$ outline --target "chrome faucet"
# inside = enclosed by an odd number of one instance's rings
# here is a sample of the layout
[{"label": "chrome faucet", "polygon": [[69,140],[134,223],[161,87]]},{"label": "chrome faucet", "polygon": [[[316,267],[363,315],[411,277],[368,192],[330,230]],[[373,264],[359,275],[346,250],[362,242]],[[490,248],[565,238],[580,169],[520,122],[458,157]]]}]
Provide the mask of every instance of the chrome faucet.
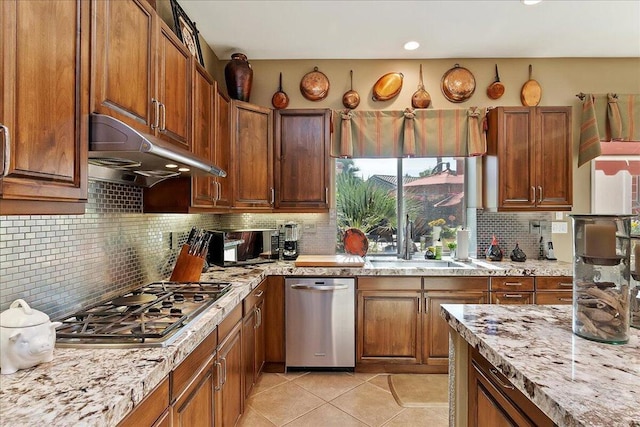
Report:
[{"label": "chrome faucet", "polygon": [[404,238],[403,244],[401,248],[400,255],[402,259],[409,260],[412,258],[413,247],[413,243],[411,239],[412,232],[413,228],[413,222],[409,220],[409,215],[406,215]]}]

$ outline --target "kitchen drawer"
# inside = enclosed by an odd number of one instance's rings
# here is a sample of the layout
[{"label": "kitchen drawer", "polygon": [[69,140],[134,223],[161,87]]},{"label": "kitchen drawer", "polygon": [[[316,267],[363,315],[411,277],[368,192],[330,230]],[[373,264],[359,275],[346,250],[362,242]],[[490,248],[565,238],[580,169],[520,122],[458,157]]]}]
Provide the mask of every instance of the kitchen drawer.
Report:
[{"label": "kitchen drawer", "polygon": [[243,317],[247,316],[247,315],[260,301],[264,300],[267,287],[267,280],[263,280],[261,284],[257,287],[248,295],[247,295],[243,301]]},{"label": "kitchen drawer", "polygon": [[491,303],[494,304],[534,304],[534,292],[522,292],[515,290],[517,291],[505,292],[491,292]]},{"label": "kitchen drawer", "polygon": [[221,344],[242,318],[242,306],[239,304],[230,312],[218,326],[218,343]]},{"label": "kitchen drawer", "polygon": [[573,291],[545,291],[543,292],[537,291],[535,295],[535,300],[536,304],[545,305],[568,305],[572,303],[573,299]]},{"label": "kitchen drawer", "polygon": [[489,277],[453,277],[449,276],[445,277],[436,277],[430,276],[423,278],[424,287],[425,291],[433,290],[442,291],[483,291],[485,292],[489,290]]},{"label": "kitchen drawer", "polygon": [[357,282],[357,290],[383,290],[400,291],[404,290],[415,291],[413,290],[421,291],[422,287],[422,281],[420,277],[388,276],[390,277],[358,277]]},{"label": "kitchen drawer", "polygon": [[536,285],[536,290],[572,290],[573,284],[573,278],[569,276],[556,276],[554,277],[549,276],[545,277],[535,277]]},{"label": "kitchen drawer", "polygon": [[523,292],[528,292],[534,291],[534,277],[511,276],[513,277],[491,277],[491,291]]}]

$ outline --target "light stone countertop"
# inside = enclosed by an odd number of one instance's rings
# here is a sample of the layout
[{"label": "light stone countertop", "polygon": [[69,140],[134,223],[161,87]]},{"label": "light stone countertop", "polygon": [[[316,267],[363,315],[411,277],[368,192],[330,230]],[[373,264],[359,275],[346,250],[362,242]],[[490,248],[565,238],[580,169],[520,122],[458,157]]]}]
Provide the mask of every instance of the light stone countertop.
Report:
[{"label": "light stone countertop", "polygon": [[458,333],[511,381],[513,385],[532,401],[555,423],[560,426],[640,426],[640,331],[632,328],[630,341],[624,345],[612,345],[590,341],[572,334],[572,306],[453,305],[446,304],[441,306],[441,314]]},{"label": "light stone countertop", "polygon": [[500,268],[456,269],[403,268],[373,268],[367,263],[364,268],[323,268],[313,267],[297,268],[290,262],[280,262],[255,266],[227,268],[211,268],[201,276],[201,281],[229,281],[234,288],[195,321],[189,324],[171,344],[163,348],[117,349],[55,348],[53,361],[8,375],[0,375],[0,424],[10,426],[114,426],[170,373],[222,320],[231,311],[268,275],[305,276],[379,276],[383,275],[410,276],[445,276],[572,275],[572,263],[528,261],[524,263],[501,262],[492,264]]}]

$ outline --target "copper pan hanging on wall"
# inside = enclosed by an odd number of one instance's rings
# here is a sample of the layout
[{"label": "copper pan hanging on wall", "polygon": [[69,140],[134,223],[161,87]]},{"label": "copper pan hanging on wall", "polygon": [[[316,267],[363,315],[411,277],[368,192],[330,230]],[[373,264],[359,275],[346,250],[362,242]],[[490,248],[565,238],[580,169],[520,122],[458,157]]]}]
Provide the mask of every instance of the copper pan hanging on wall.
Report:
[{"label": "copper pan hanging on wall", "polygon": [[424,108],[428,108],[431,103],[431,99],[430,94],[426,91],[423,83],[422,64],[420,64],[420,72],[418,89],[412,96],[412,107],[417,109]]},{"label": "copper pan hanging on wall", "polygon": [[350,90],[344,93],[342,100],[344,107],[350,109],[355,109],[359,105],[360,101],[360,96],[353,88],[353,72],[354,71],[350,70]]},{"label": "copper pan hanging on wall", "polygon": [[446,99],[450,101],[450,102],[459,103],[466,101],[473,95],[476,85],[475,79],[472,73],[467,69],[456,64],[455,63],[454,67],[445,72],[441,81],[441,90]]},{"label": "copper pan hanging on wall", "polygon": [[314,70],[304,75],[300,83],[300,89],[301,93],[307,100],[314,101],[319,101],[325,99],[328,94],[330,86],[329,80],[326,75],[318,70],[318,67],[314,67]]},{"label": "copper pan hanging on wall", "polygon": [[274,108],[279,109],[284,109],[288,106],[289,102],[289,98],[287,94],[283,91],[282,86],[282,74],[280,71],[279,80],[279,86],[278,90],[272,97],[272,104]]},{"label": "copper pan hanging on wall", "polygon": [[403,74],[399,72],[390,72],[380,77],[373,86],[373,93],[372,97],[373,101],[386,101],[391,99],[398,95],[402,89],[403,79]]}]

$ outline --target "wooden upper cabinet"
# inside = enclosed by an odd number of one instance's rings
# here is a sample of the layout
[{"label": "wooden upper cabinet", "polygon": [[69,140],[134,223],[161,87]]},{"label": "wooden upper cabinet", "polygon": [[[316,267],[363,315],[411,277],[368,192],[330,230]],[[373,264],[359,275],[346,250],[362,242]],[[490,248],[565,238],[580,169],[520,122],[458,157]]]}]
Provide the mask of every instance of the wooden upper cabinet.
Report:
[{"label": "wooden upper cabinet", "polygon": [[489,111],[488,118],[489,123],[487,156],[484,157],[484,203],[486,208],[496,208],[500,211],[558,210],[571,210],[572,202],[572,149],[571,126],[571,107],[498,107]]},{"label": "wooden upper cabinet", "polygon": [[231,154],[233,187],[233,207],[245,210],[271,210],[274,206],[275,192],[273,174],[273,125],[271,109],[250,104],[242,101],[232,100],[231,104],[232,122],[232,149]]},{"label": "wooden upper cabinet", "polygon": [[330,170],[329,153],[331,136],[330,121],[330,109],[306,109],[304,110],[276,110],[275,115],[275,177],[276,197],[275,208],[283,210],[316,211],[326,211],[329,207],[329,190]]},{"label": "wooden upper cabinet", "polygon": [[191,113],[191,55],[188,50],[145,0],[129,0],[125,1],[94,1],[93,22],[95,32],[92,58],[93,78],[91,111],[109,115],[128,124],[141,132],[152,133],[159,137],[186,149],[190,149]]},{"label": "wooden upper cabinet", "polygon": [[231,104],[230,100],[220,89],[217,84],[215,108],[215,135],[214,164],[228,173],[226,177],[216,177],[215,182],[217,186],[217,190],[215,203],[216,207],[227,208],[231,206],[232,195],[231,160]]},{"label": "wooden upper cabinet", "polygon": [[[214,161],[214,142],[215,130],[214,126],[215,114],[215,101],[216,85],[214,81],[200,64],[196,63],[193,74],[193,131],[192,146],[193,152],[201,157],[210,161]],[[207,207],[214,207],[217,187],[213,176],[193,176],[192,181],[192,206]]]},{"label": "wooden upper cabinet", "polygon": [[157,18],[159,25],[158,39],[157,74],[157,96],[160,112],[158,132],[159,137],[175,144],[179,145],[188,150],[190,149],[191,114],[191,67],[195,60],[191,61],[193,56],[168,26],[161,19]]},{"label": "wooden upper cabinet", "polygon": [[87,195],[88,86],[89,80],[90,4],[86,1],[51,2],[47,1],[19,1],[9,0],[0,2],[0,107],[0,214],[50,214],[83,213]]},{"label": "wooden upper cabinet", "polygon": [[155,12],[145,0],[111,1],[93,1],[93,23],[94,39],[92,57],[92,111],[112,116],[143,132],[150,132],[158,119],[159,107],[153,100],[155,95],[156,33],[157,18]]}]

